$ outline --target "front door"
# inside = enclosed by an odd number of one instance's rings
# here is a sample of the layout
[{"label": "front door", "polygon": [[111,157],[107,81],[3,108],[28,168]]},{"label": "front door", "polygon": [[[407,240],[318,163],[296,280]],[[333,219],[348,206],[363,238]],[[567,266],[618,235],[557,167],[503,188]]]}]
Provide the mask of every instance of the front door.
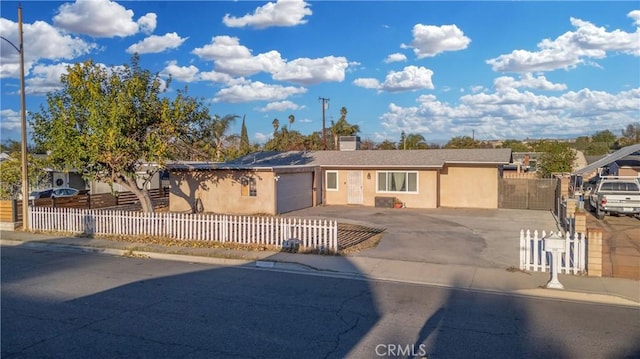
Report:
[{"label": "front door", "polygon": [[349,171],[347,175],[347,204],[363,204],[363,178],[362,171]]}]

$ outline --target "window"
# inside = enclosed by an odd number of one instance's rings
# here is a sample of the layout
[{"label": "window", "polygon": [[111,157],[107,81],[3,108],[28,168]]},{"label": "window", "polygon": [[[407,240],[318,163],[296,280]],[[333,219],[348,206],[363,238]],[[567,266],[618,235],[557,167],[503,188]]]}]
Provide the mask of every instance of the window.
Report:
[{"label": "window", "polygon": [[377,177],[377,192],[410,192],[417,193],[417,172],[378,172]]},{"label": "window", "polygon": [[257,196],[256,179],[247,177],[242,177],[241,180],[241,196],[249,196],[253,197]]},{"label": "window", "polygon": [[328,190],[337,191],[338,189],[338,172],[336,171],[327,171],[326,174],[326,189]]}]

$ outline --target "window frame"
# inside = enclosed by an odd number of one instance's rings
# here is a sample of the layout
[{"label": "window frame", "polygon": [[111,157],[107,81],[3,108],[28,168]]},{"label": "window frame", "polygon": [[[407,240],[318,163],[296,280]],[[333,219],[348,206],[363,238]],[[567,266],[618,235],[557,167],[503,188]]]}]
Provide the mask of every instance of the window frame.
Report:
[{"label": "window frame", "polygon": [[[407,194],[419,194],[419,171],[406,171],[390,170],[388,171],[376,171],[376,193],[384,193]],[[407,182],[405,191],[392,191],[388,190],[389,174],[394,174],[396,173],[403,173],[405,176],[405,181]],[[415,174],[415,191],[409,190],[409,174]],[[381,173],[385,175],[385,190],[380,190],[380,177]]]},{"label": "window frame", "polygon": [[241,191],[241,197],[257,197],[257,182],[255,178],[253,177],[243,177],[240,179]]},{"label": "window frame", "polygon": [[[326,171],[325,172],[325,189],[328,191],[339,191],[339,171],[335,170],[328,170]],[[329,185],[329,174],[335,174],[335,188],[330,188]]]}]

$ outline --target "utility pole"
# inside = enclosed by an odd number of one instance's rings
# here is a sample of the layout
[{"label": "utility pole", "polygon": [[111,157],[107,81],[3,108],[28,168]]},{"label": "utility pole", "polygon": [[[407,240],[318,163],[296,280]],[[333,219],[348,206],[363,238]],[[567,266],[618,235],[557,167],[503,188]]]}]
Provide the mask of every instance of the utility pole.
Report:
[{"label": "utility pole", "polygon": [[323,150],[327,149],[326,135],[325,116],[325,109],[326,105],[325,104],[329,102],[330,99],[328,98],[319,97],[319,101],[320,99],[322,103],[322,134],[323,146]]},{"label": "utility pole", "polygon": [[22,187],[22,221],[24,230],[29,230],[28,205],[28,198],[29,194],[28,189],[28,171],[27,140],[26,112],[25,89],[25,80],[24,57],[23,31],[22,8],[20,4],[18,7],[18,21],[19,47],[6,38],[1,36],[0,38],[8,42],[20,55],[20,84],[21,120],[21,157]]}]

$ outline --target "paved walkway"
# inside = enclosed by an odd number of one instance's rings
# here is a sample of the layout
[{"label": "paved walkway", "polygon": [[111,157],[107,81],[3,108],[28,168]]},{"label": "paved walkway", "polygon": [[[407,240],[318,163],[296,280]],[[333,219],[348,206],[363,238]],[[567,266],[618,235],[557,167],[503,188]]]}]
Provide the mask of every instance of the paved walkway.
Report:
[{"label": "paved walkway", "polygon": [[640,307],[640,282],[626,279],[608,278],[599,278],[565,275],[560,275],[560,280],[565,286],[564,290],[548,289],[544,287],[549,278],[548,273],[530,273],[494,267],[485,267],[451,263],[435,263],[379,258],[366,256],[364,252],[357,256],[334,256],[310,255],[280,252],[259,252],[202,248],[170,247],[129,242],[124,242],[95,238],[69,237],[19,232],[9,232],[1,231],[0,236],[0,245],[5,246],[22,246],[28,248],[40,248],[45,247],[51,250],[78,251],[111,255],[119,255],[130,256],[138,260],[142,258],[152,258],[245,267],[283,271],[292,271],[309,275],[331,276],[367,280],[385,280],[472,290],[504,293],[508,295],[534,296],[564,300],[591,302]]}]

